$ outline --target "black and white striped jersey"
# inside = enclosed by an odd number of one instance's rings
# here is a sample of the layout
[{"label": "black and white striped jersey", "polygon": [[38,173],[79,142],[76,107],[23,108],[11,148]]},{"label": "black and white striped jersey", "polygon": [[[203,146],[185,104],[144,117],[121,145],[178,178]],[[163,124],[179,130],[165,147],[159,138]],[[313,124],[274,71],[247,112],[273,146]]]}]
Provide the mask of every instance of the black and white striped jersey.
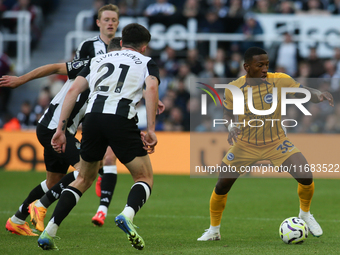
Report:
[{"label": "black and white striped jersey", "polygon": [[[77,61],[69,62],[66,63],[68,75],[69,78],[58,93],[52,100],[50,104],[39,121],[40,124],[52,130],[57,128],[64,99],[75,78],[79,72],[89,60],[81,60]],[[89,90],[86,90],[78,96],[77,101],[68,121],[68,130],[71,134],[75,135],[76,131],[84,116],[87,104],[86,104],[89,94]]]},{"label": "black and white striped jersey", "polygon": [[120,51],[114,51],[91,59],[89,63],[79,74],[88,80],[90,91],[91,91],[86,113],[93,112],[116,114],[130,119],[136,116],[136,104],[142,99],[142,92],[145,80],[150,75],[154,75],[159,81],[159,70],[155,62],[149,57],[143,55],[135,51],[129,50],[124,50]]},{"label": "black and white striped jersey", "polygon": [[[68,80],[60,91],[52,100],[49,107],[39,121],[43,125],[50,129],[56,129],[59,121],[62,105],[65,97],[74,80],[81,69],[88,63],[89,59],[107,52],[107,46],[98,36],[84,40],[80,45],[77,50],[73,61],[65,63],[67,66],[68,76],[70,80]],[[88,100],[89,90],[87,90],[79,95],[75,106],[70,116],[68,123],[68,130],[71,134],[75,134],[79,125],[84,117],[86,106],[87,98]]]},{"label": "black and white striped jersey", "polygon": [[75,56],[73,60],[90,59],[96,56],[101,55],[107,53],[107,46],[100,38],[100,36],[95,36],[95,37],[84,40],[79,46],[76,52]]}]

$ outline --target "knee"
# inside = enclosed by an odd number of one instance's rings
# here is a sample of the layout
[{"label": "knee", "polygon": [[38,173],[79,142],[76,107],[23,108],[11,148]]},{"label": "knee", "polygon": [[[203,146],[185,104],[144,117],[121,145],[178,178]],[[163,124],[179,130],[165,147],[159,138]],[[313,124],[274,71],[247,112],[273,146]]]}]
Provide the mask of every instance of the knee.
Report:
[{"label": "knee", "polygon": [[104,166],[116,165],[116,158],[114,154],[109,156],[108,156],[104,158]]},{"label": "knee", "polygon": [[58,173],[54,173],[54,174],[49,176],[46,180],[46,187],[47,185],[48,189],[50,189],[60,181],[65,175],[66,174]]},{"label": "knee", "polygon": [[96,178],[96,175],[84,175],[79,173],[77,177],[77,181],[80,182],[83,187],[89,188],[92,184]]}]

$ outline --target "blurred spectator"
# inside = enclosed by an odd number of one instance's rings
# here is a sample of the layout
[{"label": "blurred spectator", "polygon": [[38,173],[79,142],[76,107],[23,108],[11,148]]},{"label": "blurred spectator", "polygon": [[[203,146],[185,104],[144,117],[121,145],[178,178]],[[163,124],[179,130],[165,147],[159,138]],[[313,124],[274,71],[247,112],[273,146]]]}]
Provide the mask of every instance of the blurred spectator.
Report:
[{"label": "blurred spectator", "polygon": [[190,97],[190,93],[186,90],[185,86],[184,79],[183,79],[178,80],[178,81],[176,93],[176,97],[174,101],[175,106],[179,107],[183,113],[184,111],[185,113],[187,106],[187,102],[189,101]]},{"label": "blurred spectator", "polygon": [[[304,86],[316,88],[315,86],[309,82],[311,80],[310,77],[310,65],[308,64],[309,63],[304,61],[299,63],[298,72],[298,76],[296,80],[301,84]],[[309,83],[308,85],[308,81]]]},{"label": "blurred spectator", "polygon": [[7,9],[7,7],[3,2],[3,0],[0,0],[0,30],[3,30],[5,25],[4,22],[4,20],[2,19],[3,11],[4,13]]},{"label": "blurred spectator", "polygon": [[198,49],[188,49],[187,52],[186,62],[189,66],[190,67],[190,71],[196,75],[203,71],[202,59],[200,59],[200,56],[197,50]]},{"label": "blurred spectator", "polygon": [[[0,88],[0,118],[1,118],[6,114],[8,113],[8,105],[11,95],[11,88],[7,88],[3,87],[4,88]],[[0,56],[0,77],[2,77],[4,75],[11,75],[12,69],[11,61],[9,57],[4,53]]]},{"label": "blurred spectator", "polygon": [[33,112],[35,115],[35,119],[36,125],[38,121],[41,117],[50,104],[51,98],[50,94],[48,89],[44,88],[46,89],[41,90],[38,97],[37,102],[33,108]]},{"label": "blurred spectator", "polygon": [[21,129],[20,124],[17,118],[13,117],[12,117],[8,114],[5,120],[6,121],[4,125],[3,124],[3,129],[7,131],[14,131],[19,130]]},{"label": "blurred spectator", "polygon": [[202,10],[200,7],[200,5],[199,0],[186,0],[183,7],[182,15],[187,18],[191,18],[202,19],[203,15],[204,15]]},{"label": "blurred spectator", "polygon": [[130,16],[130,17],[135,15],[136,13],[134,9],[135,9],[134,1],[125,0],[121,0],[117,5],[119,9],[119,17]]},{"label": "blurred spectator", "polygon": [[321,79],[322,78],[325,80],[330,82],[330,89],[332,92],[340,90],[340,74],[336,73],[336,66],[333,60],[326,60],[324,63],[324,65],[325,73],[321,75]]},{"label": "blurred spectator", "polygon": [[301,120],[298,124],[297,129],[296,127],[297,132],[304,133],[318,133],[322,131],[324,127],[324,121],[325,123],[323,116],[319,113],[321,113],[319,106],[317,104],[310,103],[307,107],[308,111],[313,115],[303,115]]},{"label": "blurred spectator", "polygon": [[242,4],[242,8],[247,12],[253,8],[255,4],[256,0],[242,0],[241,2]]},{"label": "blurred spectator", "polygon": [[[230,5],[227,16],[230,17],[234,18],[239,17],[243,18],[246,12],[242,5],[242,1],[240,0],[231,0],[230,3]],[[253,6],[249,6],[250,9]],[[246,2],[245,0],[244,3]]]},{"label": "blurred spectator", "polygon": [[[16,2],[18,3],[13,6],[12,11],[26,11],[30,12],[31,16],[31,27],[30,25],[31,31],[31,47],[34,49],[37,45],[41,37],[41,34],[43,26],[43,20],[41,8],[31,3],[31,0],[19,0]],[[17,24],[17,20],[13,18],[12,23],[12,31],[15,32]]]},{"label": "blurred spectator", "polygon": [[198,132],[211,132],[212,130],[212,120],[210,116],[206,115],[204,116],[202,116],[202,118],[201,122],[194,130]]},{"label": "blurred spectator", "polygon": [[199,74],[199,78],[210,78],[217,77],[217,75],[214,70],[214,66],[215,62],[212,58],[207,57],[205,61],[204,62],[205,69]]},{"label": "blurred spectator", "polygon": [[46,20],[47,16],[54,12],[58,6],[60,1],[61,0],[47,0],[49,1],[43,0],[31,0],[31,2],[32,4],[40,7],[41,8],[44,20]]},{"label": "blurred spectator", "polygon": [[210,8],[213,11],[217,13],[219,18],[223,18],[227,17],[228,11],[228,7],[226,5],[226,0],[212,0],[212,2]]},{"label": "blurred spectator", "polygon": [[[198,21],[198,33],[223,33],[224,31],[224,25],[222,20],[218,15],[216,11],[212,10],[208,10],[205,15],[204,18]],[[199,51],[204,57],[208,55],[209,53],[209,41],[199,41],[198,43],[198,47]]]},{"label": "blurred spectator", "polygon": [[226,63],[225,50],[220,48],[219,48],[216,53],[216,55],[214,65],[214,71],[217,75],[219,77],[226,77],[229,72],[229,69]]},{"label": "blurred spectator", "polygon": [[229,66],[230,72],[229,76],[233,78],[239,77],[238,76],[238,72],[239,74],[240,69],[243,69],[242,62],[243,62],[243,58],[241,54],[238,52],[234,52],[231,54],[231,58],[229,62]]},{"label": "blurred spectator", "polygon": [[169,16],[174,14],[176,10],[175,6],[167,1],[168,0],[156,0],[156,3],[151,4],[148,6],[147,7],[144,13],[144,15],[148,17],[153,16],[161,15],[162,16]]},{"label": "blurred spectator", "polygon": [[59,78],[60,76],[56,74],[52,74],[42,80],[44,81],[41,82],[41,86],[47,90],[49,91],[51,98],[52,98],[60,91],[66,81],[62,80]]},{"label": "blurred spectator", "polygon": [[169,46],[168,45],[162,53],[161,51],[160,58],[161,64],[163,65],[167,72],[169,76],[173,76],[177,75],[178,70],[179,66],[175,50]]},{"label": "blurred spectator", "polygon": [[323,3],[319,0],[308,0],[306,1],[305,1],[303,6],[302,11],[298,12],[299,14],[316,15],[330,15],[330,13],[329,11],[324,9]]},{"label": "blurred spectator", "polygon": [[36,117],[34,113],[32,113],[32,107],[30,102],[28,101],[24,101],[21,106],[21,111],[17,114],[17,118],[21,126],[21,128],[25,129],[32,128],[35,126],[36,126],[37,122]]},{"label": "blurred spectator", "polygon": [[332,114],[327,116],[324,129],[323,132],[328,133],[340,133],[340,103],[336,103],[334,107],[334,113]]},{"label": "blurred spectator", "polygon": [[159,99],[161,99],[165,96],[166,92],[169,88],[171,84],[173,79],[172,78],[168,76],[166,69],[165,70],[164,66],[159,66],[160,86],[159,84]]},{"label": "blurred spectator", "polygon": [[224,31],[224,25],[222,21],[219,17],[217,12],[213,10],[208,10],[205,15],[205,17],[198,23],[200,23],[198,26],[198,32],[203,33],[223,33]]},{"label": "blurred spectator", "polygon": [[317,49],[315,47],[311,47],[313,48],[310,48],[309,57],[308,55],[307,61],[310,67],[310,76],[311,78],[315,78],[319,77],[325,72],[323,60],[318,57],[317,53]]},{"label": "blurred spectator", "polygon": [[277,10],[276,12],[280,14],[294,14],[296,11],[294,5],[295,4],[291,1],[289,1],[283,0],[282,2],[281,0],[276,9]]},{"label": "blurred spectator", "polygon": [[293,42],[291,34],[287,32],[287,33],[284,34],[284,40],[281,44],[277,45],[276,43],[276,46],[274,58],[275,64],[275,70],[277,66],[284,67],[286,71],[287,74],[293,77],[296,77],[298,69],[298,64],[301,58],[299,52],[298,46],[296,42]]},{"label": "blurred spectator", "polygon": [[340,73],[340,48],[334,48],[334,58],[336,65],[336,71],[339,75]]},{"label": "blurred spectator", "polygon": [[[248,48],[253,47],[257,47],[264,48],[263,46],[263,42],[261,41],[254,41],[254,36],[263,34],[263,30],[261,24],[256,20],[256,16],[252,13],[248,13],[245,17],[245,24],[242,25],[237,31],[237,33],[242,33],[245,37],[245,39],[241,42],[234,43],[234,47],[233,46],[234,51],[238,51],[244,53]],[[236,48],[235,46],[236,44],[237,46]]]},{"label": "blurred spectator", "polygon": [[328,7],[329,12],[333,14],[340,14],[340,0],[333,0],[332,3]]},{"label": "blurred spectator", "polygon": [[187,90],[190,94],[191,95],[196,95],[198,91],[196,87],[196,83],[197,77],[195,74],[190,71],[190,67],[184,62],[183,61],[180,65],[178,73],[173,82],[173,89],[178,90],[180,86],[180,82],[183,82],[185,90]]},{"label": "blurred spectator", "polygon": [[93,14],[92,15],[91,23],[88,25],[89,29],[89,30],[94,31],[99,31],[99,26],[98,28],[96,21],[97,23],[98,15],[98,11],[101,7],[105,5],[105,0],[94,0],[92,5],[92,9],[91,10]]},{"label": "blurred spectator", "polygon": [[[168,119],[169,123],[167,123],[171,126],[171,130],[167,130],[170,131],[184,131],[183,114],[183,113],[179,107],[173,107],[170,111],[170,118]],[[169,129],[169,126],[168,127]]]},{"label": "blurred spectator", "polygon": [[274,13],[274,9],[269,0],[257,0],[256,5],[252,10],[255,13],[263,14],[267,14]]}]

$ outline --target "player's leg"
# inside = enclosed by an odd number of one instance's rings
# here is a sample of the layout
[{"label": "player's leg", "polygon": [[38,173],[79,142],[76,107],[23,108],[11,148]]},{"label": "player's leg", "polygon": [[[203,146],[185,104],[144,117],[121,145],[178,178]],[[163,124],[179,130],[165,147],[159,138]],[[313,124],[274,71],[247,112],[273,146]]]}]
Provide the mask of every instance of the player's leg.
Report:
[{"label": "player's leg", "polygon": [[[110,147],[108,147],[104,157],[103,164],[104,164],[103,169],[103,174],[101,178],[100,189],[101,190],[100,203],[96,215],[92,219],[92,223],[97,226],[102,226],[107,215],[109,205],[110,205],[116,184],[117,180],[117,174],[116,159],[117,159],[115,155]],[[97,186],[98,180],[96,186],[96,193],[98,185]],[[98,179],[99,181],[99,176]]]},{"label": "player's leg", "polygon": [[42,182],[37,186],[33,189],[31,191],[28,196],[20,206],[16,213],[10,218],[7,220],[6,225],[6,229],[10,232],[20,235],[35,236],[38,234],[34,234],[26,222],[26,218],[28,217],[29,213],[29,204],[31,203],[45,194],[48,190],[46,183],[46,180]]},{"label": "player's leg", "polygon": [[140,157],[137,157],[128,163],[125,163],[126,168],[127,167],[131,174],[135,183],[131,188],[130,192],[128,196],[127,203],[122,213],[117,216],[115,220],[117,226],[123,230],[126,233],[129,240],[133,247],[140,250],[144,248],[145,246],[144,240],[142,238],[137,232],[133,223],[133,220],[136,214],[146,202],[151,194],[151,190],[153,185],[153,175],[152,168],[149,156],[148,155]]},{"label": "player's leg", "polygon": [[68,170],[70,165],[79,170],[79,147],[80,143],[73,135],[66,133],[67,144],[65,153],[58,154],[53,149],[50,153],[48,157],[45,153],[45,158],[48,158],[48,162],[47,170],[49,168],[48,175],[53,177],[54,182],[58,180],[57,175],[53,175],[54,173],[58,174],[58,173],[62,172],[64,177],[60,179],[56,184],[47,191],[45,195],[40,198],[40,200],[37,200],[30,204],[29,209],[30,209],[31,221],[38,231],[44,231],[44,219],[48,208],[53,202],[59,198],[62,190],[66,187],[77,178],[78,171],[72,172],[66,175],[65,174]]},{"label": "player's leg", "polygon": [[[299,152],[288,157],[282,164],[282,166],[286,166],[287,169],[295,169],[290,171],[290,173],[298,182],[298,193],[300,204],[300,208],[299,217],[304,220],[307,224],[310,231],[313,235],[318,237],[322,235],[323,233],[322,229],[318,223],[310,212],[310,208],[312,199],[314,192],[314,186],[313,175],[310,169],[307,161],[301,152]],[[290,166],[295,166],[293,168]]]},{"label": "player's leg", "polygon": [[[219,240],[221,239],[220,232],[220,226],[224,209],[226,205],[228,194],[230,190],[234,183],[240,175],[237,171],[228,171],[224,172],[220,172],[219,177],[210,199],[210,227],[205,231],[201,237],[197,239],[198,241]],[[227,166],[223,161],[220,168],[228,169],[228,164]]]},{"label": "player's leg", "polygon": [[41,248],[46,249],[57,249],[53,239],[56,235],[58,229],[63,220],[64,220],[78,202],[83,193],[91,186],[97,175],[99,167],[99,161],[88,162],[81,159],[80,162],[80,170],[76,180],[64,189],[57,204],[49,222],[45,229],[38,239],[38,244]]},{"label": "player's leg", "polygon": [[[63,169],[52,167],[56,162],[52,152],[50,142],[53,132],[45,127],[38,125],[37,130],[36,129],[38,139],[44,148],[44,160],[47,172],[46,175],[46,180],[42,182],[34,188],[31,191],[27,197],[24,201],[20,206],[17,212],[10,218],[8,220],[6,224],[6,229],[11,232],[20,235],[35,235],[28,226],[25,221],[29,214],[29,205],[36,200],[42,197],[48,190],[52,186],[47,186],[54,183],[66,173]],[[41,213],[43,216],[46,211]]]}]

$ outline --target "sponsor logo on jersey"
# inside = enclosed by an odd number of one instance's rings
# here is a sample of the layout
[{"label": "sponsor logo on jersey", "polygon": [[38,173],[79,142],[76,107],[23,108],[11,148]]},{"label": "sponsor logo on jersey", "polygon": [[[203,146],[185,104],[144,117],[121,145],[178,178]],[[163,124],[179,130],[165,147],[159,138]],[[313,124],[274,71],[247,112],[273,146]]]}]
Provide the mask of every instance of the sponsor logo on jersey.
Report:
[{"label": "sponsor logo on jersey", "polygon": [[73,69],[77,69],[83,66],[83,61],[75,61],[77,62],[73,62],[72,65]]},{"label": "sponsor logo on jersey", "polygon": [[104,53],[101,49],[100,51],[95,54],[98,55],[104,54]]},{"label": "sponsor logo on jersey", "polygon": [[228,152],[227,158],[230,162],[231,161],[234,159],[234,154],[230,152],[229,154]]},{"label": "sponsor logo on jersey", "polygon": [[271,104],[273,101],[273,96],[270,92],[268,95],[267,93],[264,97],[264,101],[268,104]]}]

